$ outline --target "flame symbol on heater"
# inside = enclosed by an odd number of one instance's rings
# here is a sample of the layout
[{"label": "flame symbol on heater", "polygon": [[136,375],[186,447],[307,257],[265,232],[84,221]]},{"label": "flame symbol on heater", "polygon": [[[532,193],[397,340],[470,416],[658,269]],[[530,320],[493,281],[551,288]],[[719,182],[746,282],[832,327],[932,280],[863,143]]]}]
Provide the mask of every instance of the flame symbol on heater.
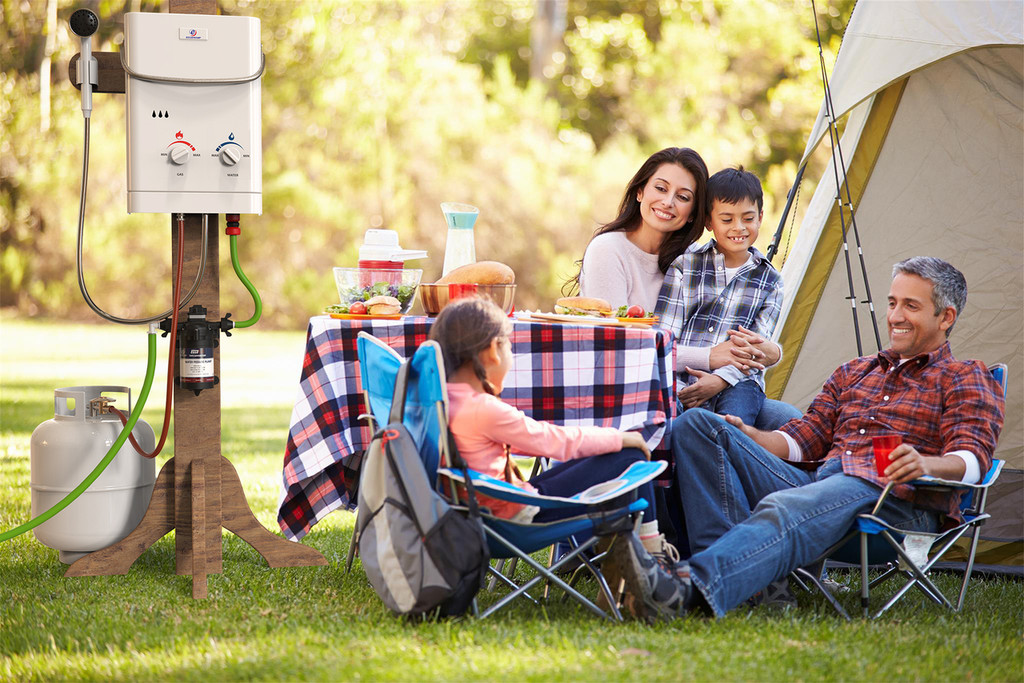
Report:
[{"label": "flame symbol on heater", "polygon": [[229,140],[234,140],[235,138],[233,132],[229,134]]},{"label": "flame symbol on heater", "polygon": [[183,139],[183,133],[182,135],[181,131],[178,131],[175,136],[175,138],[179,140]]}]

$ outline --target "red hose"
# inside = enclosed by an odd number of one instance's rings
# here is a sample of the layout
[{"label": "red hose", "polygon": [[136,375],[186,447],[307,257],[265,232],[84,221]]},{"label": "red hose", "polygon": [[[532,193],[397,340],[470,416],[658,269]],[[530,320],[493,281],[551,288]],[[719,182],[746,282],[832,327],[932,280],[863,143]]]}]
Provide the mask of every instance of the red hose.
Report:
[{"label": "red hose", "polygon": [[[132,445],[141,456],[148,458],[155,458],[161,451],[167,438],[172,410],[174,370],[174,363],[176,352],[176,338],[178,322],[183,265],[184,247],[184,216],[180,215],[178,222],[177,262],[173,293],[173,302],[168,361],[167,380],[164,419],[160,439],[152,453],[147,453],[136,440],[133,434],[129,433],[129,438]],[[119,417],[124,427],[127,423],[127,416],[121,411],[111,405],[109,409]]]}]

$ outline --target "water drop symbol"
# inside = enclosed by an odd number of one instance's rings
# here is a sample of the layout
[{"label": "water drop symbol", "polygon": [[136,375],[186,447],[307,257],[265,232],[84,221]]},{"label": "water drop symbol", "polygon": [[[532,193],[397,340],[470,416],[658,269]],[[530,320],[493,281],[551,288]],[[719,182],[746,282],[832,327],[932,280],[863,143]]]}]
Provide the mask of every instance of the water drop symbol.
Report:
[{"label": "water drop symbol", "polygon": [[229,141],[233,141],[235,138],[233,132],[229,134]]}]

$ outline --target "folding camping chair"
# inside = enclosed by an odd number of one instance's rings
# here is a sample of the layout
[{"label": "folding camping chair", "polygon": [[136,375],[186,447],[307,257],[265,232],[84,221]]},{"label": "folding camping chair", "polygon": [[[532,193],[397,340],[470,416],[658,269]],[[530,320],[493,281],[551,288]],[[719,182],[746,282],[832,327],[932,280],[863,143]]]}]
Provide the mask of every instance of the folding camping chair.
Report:
[{"label": "folding camping chair", "polygon": [[[538,574],[521,586],[491,567],[490,574],[513,590],[478,616],[484,619],[520,596],[537,603],[528,591],[541,580],[560,587],[566,594],[598,616],[621,620],[616,599],[599,569],[585,553],[598,542],[597,533],[633,529],[647,504],[642,498],[622,504],[623,497],[660,474],[667,465],[663,462],[639,462],[632,465],[616,479],[567,498],[544,496],[470,470],[469,475],[475,487],[491,497],[540,507],[570,510],[575,516],[554,522],[525,524],[495,517],[484,510],[482,516],[492,559],[516,558],[532,567]],[[443,480],[450,485],[437,488],[455,500],[455,483],[464,481],[461,469],[449,469],[453,462],[447,425],[447,395],[441,351],[435,342],[428,341],[421,345],[409,361],[412,365],[404,422],[417,442],[429,478],[437,483]],[[356,340],[366,404],[379,425],[389,415],[395,376],[403,361],[393,350],[371,335],[361,332]],[[594,576],[610,606],[611,616],[559,577],[556,572],[577,557]],[[572,550],[551,567],[545,567],[529,555],[566,538],[572,540]],[[357,539],[353,538],[347,563],[351,565]],[[578,544],[573,538],[584,535],[590,537]]]},{"label": "folding camping chair", "polygon": [[[849,621],[850,616],[821,581],[821,569],[827,561],[861,566],[861,606],[864,618],[869,616],[869,590],[895,576],[903,576],[907,581],[871,618],[878,618],[915,586],[934,602],[957,612],[962,609],[974,565],[981,526],[990,516],[985,510],[989,488],[997,479],[1004,465],[1002,460],[995,459],[982,481],[976,485],[925,476],[914,481],[913,485],[964,491],[959,507],[964,522],[938,533],[922,533],[906,534],[872,513],[859,515],[850,533],[831,547],[810,568],[799,568],[790,574],[804,589],[817,588],[840,614]],[[928,572],[964,534],[970,534],[967,561],[955,606],[935,585],[928,576]],[[908,536],[926,544],[928,549],[923,562],[911,556],[904,544]],[[1005,364],[995,364],[989,369],[1006,394],[1006,368]],[[869,581],[868,568],[871,563],[887,565],[881,575]],[[878,510],[889,491],[888,486],[882,493],[874,509]],[[939,550],[930,552],[937,545]]]}]

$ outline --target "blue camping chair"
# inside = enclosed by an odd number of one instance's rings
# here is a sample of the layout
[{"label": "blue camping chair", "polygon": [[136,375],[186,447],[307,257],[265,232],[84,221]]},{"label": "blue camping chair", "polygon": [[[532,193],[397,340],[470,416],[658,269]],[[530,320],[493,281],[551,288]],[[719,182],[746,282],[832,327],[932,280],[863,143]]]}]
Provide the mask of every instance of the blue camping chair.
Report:
[{"label": "blue camping chair", "polygon": [[[827,562],[861,566],[861,606],[864,617],[878,618],[915,586],[936,603],[958,612],[962,609],[974,565],[981,526],[991,517],[985,510],[989,488],[996,482],[1005,462],[995,458],[983,479],[978,485],[926,476],[913,481],[914,485],[964,491],[959,508],[964,521],[956,526],[934,534],[914,533],[915,540],[927,544],[928,550],[924,563],[909,556],[904,544],[908,536],[873,513],[859,515],[850,533],[823,553],[821,559],[807,568],[799,568],[790,574],[800,586],[809,590],[813,585],[843,617],[849,620],[849,615],[821,580],[821,567]],[[928,576],[928,572],[964,534],[970,534],[967,561],[955,606],[935,585]],[[905,577],[905,583],[874,615],[870,615],[869,595],[872,588],[896,576]],[[1007,365],[996,364],[989,368],[1005,394]],[[871,565],[887,565],[881,575],[869,581],[867,568]],[[885,487],[874,509],[878,510],[891,488]]]},{"label": "blue camping chair", "polygon": [[[632,465],[615,479],[568,498],[545,496],[518,488],[504,481],[470,470],[469,475],[476,489],[491,497],[540,507],[570,510],[577,514],[566,519],[547,523],[520,523],[496,517],[483,510],[482,516],[492,559],[516,558],[534,568],[537,574],[521,586],[492,567],[489,573],[513,590],[478,616],[483,619],[520,596],[537,603],[528,591],[541,580],[555,585],[592,612],[604,618],[622,619],[612,592],[599,569],[586,554],[597,542],[597,531],[633,529],[647,503],[640,498],[623,504],[624,497],[660,474],[667,465],[663,462],[639,462]],[[447,427],[447,394],[440,346],[429,340],[421,345],[409,361],[412,365],[407,392],[404,422],[417,442],[428,477],[453,501],[457,500],[455,484],[464,481],[462,470],[446,467],[453,463]],[[390,412],[395,377],[403,361],[395,351],[373,336],[360,331],[357,342],[361,376],[367,405],[379,427],[385,423]],[[556,575],[561,568],[577,559],[592,573],[610,605],[611,616]],[[573,549],[550,568],[531,558],[530,554],[563,540],[569,540]],[[351,565],[357,539],[353,538],[347,563]],[[576,543],[577,536],[586,539]]]}]

